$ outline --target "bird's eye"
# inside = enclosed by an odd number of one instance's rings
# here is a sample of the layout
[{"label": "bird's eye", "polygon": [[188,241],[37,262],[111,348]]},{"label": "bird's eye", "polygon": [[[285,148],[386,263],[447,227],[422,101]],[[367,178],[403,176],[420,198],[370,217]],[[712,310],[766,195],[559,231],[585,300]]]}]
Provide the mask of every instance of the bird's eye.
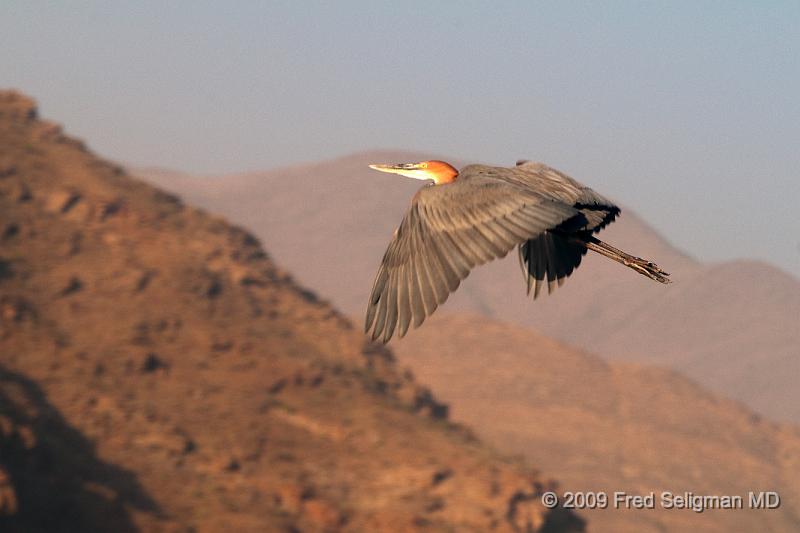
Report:
[{"label": "bird's eye", "polygon": [[428,164],[427,163],[423,163],[419,166],[421,166],[421,168],[427,168],[428,166]]}]

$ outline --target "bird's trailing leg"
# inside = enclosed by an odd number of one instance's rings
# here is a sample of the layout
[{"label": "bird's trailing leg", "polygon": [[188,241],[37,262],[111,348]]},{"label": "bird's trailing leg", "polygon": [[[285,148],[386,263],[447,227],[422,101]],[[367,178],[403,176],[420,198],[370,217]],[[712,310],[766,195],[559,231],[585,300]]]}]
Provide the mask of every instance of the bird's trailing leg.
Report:
[{"label": "bird's trailing leg", "polygon": [[666,284],[672,282],[668,278],[669,274],[663,270],[654,263],[626,253],[592,236],[589,236],[579,240],[588,249],[596,252],[622,264],[656,281]]}]

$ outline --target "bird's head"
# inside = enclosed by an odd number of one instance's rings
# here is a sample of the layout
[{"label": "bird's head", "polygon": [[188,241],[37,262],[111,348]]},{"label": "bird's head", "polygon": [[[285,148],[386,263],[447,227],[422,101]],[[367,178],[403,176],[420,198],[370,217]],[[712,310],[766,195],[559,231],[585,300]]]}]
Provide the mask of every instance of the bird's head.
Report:
[{"label": "bird's head", "polygon": [[398,174],[408,177],[421,180],[431,180],[437,185],[447,184],[455,181],[458,176],[458,171],[452,166],[446,162],[435,160],[429,160],[416,163],[390,164],[372,164],[368,167],[383,172]]}]

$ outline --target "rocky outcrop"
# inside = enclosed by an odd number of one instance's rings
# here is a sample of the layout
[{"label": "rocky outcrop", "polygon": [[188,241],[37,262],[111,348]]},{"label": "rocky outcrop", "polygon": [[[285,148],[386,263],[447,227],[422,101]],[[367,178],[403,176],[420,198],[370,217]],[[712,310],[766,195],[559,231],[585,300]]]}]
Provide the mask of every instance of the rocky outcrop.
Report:
[{"label": "rocky outcrop", "polygon": [[0,422],[0,462],[5,480],[0,487],[2,513],[23,530],[314,531],[447,530],[470,531],[567,531],[583,529],[582,521],[567,511],[543,509],[537,495],[555,485],[527,466],[498,456],[461,427],[448,422],[446,407],[398,366],[389,350],[369,343],[342,314],[298,284],[269,258],[253,235],[184,204],[172,196],[130,178],[118,166],[98,159],[59,129],[39,120],[32,101],[15,93],[0,93]]}]

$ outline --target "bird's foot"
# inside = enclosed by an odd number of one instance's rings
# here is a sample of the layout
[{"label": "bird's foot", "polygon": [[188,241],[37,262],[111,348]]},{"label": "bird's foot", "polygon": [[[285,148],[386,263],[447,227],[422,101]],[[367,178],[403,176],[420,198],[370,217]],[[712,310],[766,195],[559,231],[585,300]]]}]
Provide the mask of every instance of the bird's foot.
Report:
[{"label": "bird's foot", "polygon": [[667,284],[673,282],[669,278],[670,274],[661,269],[659,266],[652,262],[636,257],[626,258],[625,265],[650,278],[661,283]]}]

